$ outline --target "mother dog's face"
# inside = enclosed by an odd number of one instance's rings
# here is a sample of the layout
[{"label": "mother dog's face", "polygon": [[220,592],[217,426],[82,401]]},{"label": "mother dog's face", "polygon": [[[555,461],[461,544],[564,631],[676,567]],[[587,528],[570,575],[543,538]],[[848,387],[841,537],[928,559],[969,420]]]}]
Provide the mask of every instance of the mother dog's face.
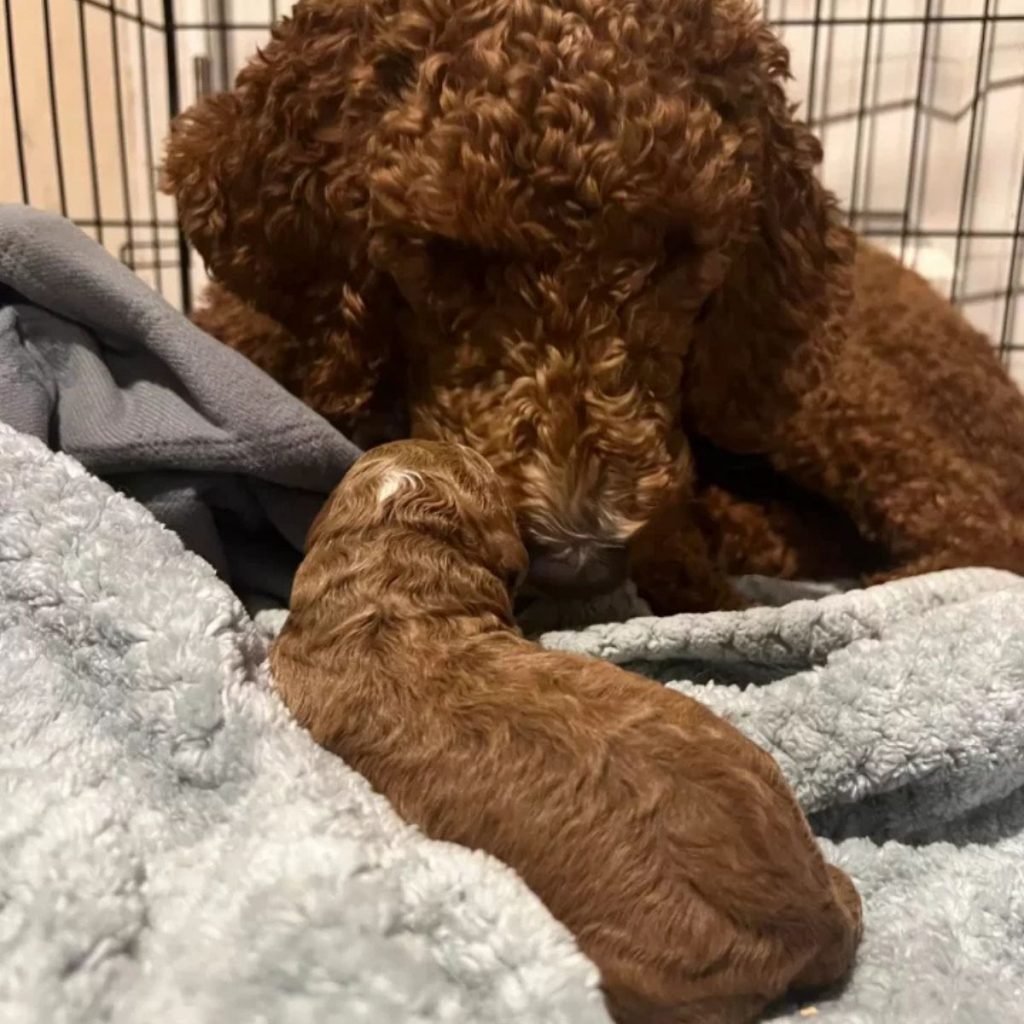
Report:
[{"label": "mother dog's face", "polygon": [[681,72],[678,55],[665,52],[672,39],[649,37],[634,51],[600,44],[594,27],[576,18],[574,47],[557,51],[566,18],[552,15],[549,33],[504,39],[498,51],[464,47],[412,75],[373,135],[374,165],[370,173],[371,263],[395,281],[407,308],[399,320],[414,435],[467,444],[485,456],[498,472],[515,507],[532,558],[532,581],[548,591],[592,591],[616,585],[625,574],[625,545],[688,475],[688,460],[680,425],[680,384],[694,324],[706,314],[727,267],[726,254],[751,209],[748,165],[735,155],[743,140]]},{"label": "mother dog's face", "polygon": [[[625,569],[624,544],[689,477],[680,420],[681,384],[685,363],[691,414],[751,424],[751,389],[784,374],[779,357],[822,311],[829,265],[847,258],[823,243],[833,219],[831,201],[813,179],[821,147],[792,117],[779,83],[786,73],[787,54],[748,0],[301,0],[229,92],[206,98],[176,121],[168,144],[164,184],[177,196],[183,224],[219,284],[242,303],[214,317],[241,348],[344,430],[368,423],[404,383],[415,435],[468,444],[489,459],[508,490],[533,557],[533,579],[550,590],[597,590],[616,582]],[[252,339],[234,315],[265,317]],[[779,345],[769,359],[762,338],[772,330]]]},{"label": "mother dog's face", "polygon": [[621,239],[580,238],[562,247],[538,245],[533,253],[483,246],[428,235],[391,237],[377,243],[375,256],[396,281],[409,308],[400,321],[409,370],[408,394],[413,436],[460,442],[483,454],[500,474],[530,552],[533,581],[547,591],[597,591],[617,584],[625,574],[625,545],[688,473],[680,425],[680,391],[684,359],[693,324],[714,288],[711,280],[719,265],[714,252],[701,251],[688,236],[634,223]]}]

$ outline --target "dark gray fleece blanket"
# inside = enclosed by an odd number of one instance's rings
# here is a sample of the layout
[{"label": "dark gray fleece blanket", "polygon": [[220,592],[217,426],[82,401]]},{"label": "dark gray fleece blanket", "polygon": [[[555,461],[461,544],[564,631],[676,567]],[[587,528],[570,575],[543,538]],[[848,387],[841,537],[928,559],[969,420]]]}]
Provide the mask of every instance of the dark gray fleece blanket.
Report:
[{"label": "dark gray fleece blanket", "polygon": [[245,359],[202,333],[95,242],[62,218],[22,206],[0,204],[0,421],[78,459],[85,467],[146,506],[239,590],[257,590],[285,600],[308,527],[320,504],[360,452],[341,435]]}]

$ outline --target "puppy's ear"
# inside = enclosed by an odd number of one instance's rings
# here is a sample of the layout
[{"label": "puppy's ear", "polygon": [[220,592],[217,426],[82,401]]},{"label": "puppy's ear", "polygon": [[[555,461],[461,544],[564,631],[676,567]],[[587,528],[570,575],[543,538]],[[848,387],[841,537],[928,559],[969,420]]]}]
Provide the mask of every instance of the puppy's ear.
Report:
[{"label": "puppy's ear", "polygon": [[[280,327],[249,346],[226,339],[280,378],[280,365],[287,362],[296,379],[280,381],[335,422],[365,415],[393,357],[395,286],[370,266],[366,256],[367,227],[354,162],[364,141],[338,131],[338,112],[351,81],[353,4],[301,6],[275,29],[273,39],[240,74],[233,91],[204,98],[174,121],[166,147],[161,187],[176,198],[183,229],[205,261],[213,280],[240,302]],[[287,339],[303,351],[273,360],[274,337]]]},{"label": "puppy's ear", "polygon": [[740,451],[757,451],[772,443],[772,432],[801,394],[806,394],[835,361],[851,290],[854,237],[841,221],[834,198],[815,177],[822,155],[820,143],[786,100],[782,84],[789,78],[788,53],[769,27],[759,24],[747,39],[747,58],[716,80],[716,105],[726,125],[742,139],[736,155],[747,163],[752,213],[746,228],[732,245],[728,272],[721,288],[711,296],[699,315],[687,373],[688,402],[698,430],[723,446]]}]

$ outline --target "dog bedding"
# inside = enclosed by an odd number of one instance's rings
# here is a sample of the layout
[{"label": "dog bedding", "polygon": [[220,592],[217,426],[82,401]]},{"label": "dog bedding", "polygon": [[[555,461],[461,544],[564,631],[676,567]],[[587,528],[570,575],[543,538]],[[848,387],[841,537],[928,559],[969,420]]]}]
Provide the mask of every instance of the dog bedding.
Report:
[{"label": "dog bedding", "polygon": [[320,504],[360,451],[236,352],[216,344],[156,296],[143,282],[66,220],[19,205],[0,205],[0,420],[65,452],[145,505],[239,589],[255,589],[286,598],[305,534]]},{"label": "dog bedding", "polygon": [[[11,207],[0,212],[0,276],[8,289],[0,319],[0,418],[14,426],[0,426],[0,1020],[14,1024],[107,1021],[466,1022],[580,1024],[607,1021],[593,968],[513,873],[485,855],[425,839],[402,823],[368,785],[294,726],[269,684],[264,656],[280,612],[250,617],[235,593],[272,570],[250,558],[253,545],[287,548],[300,520],[283,521],[281,509],[312,507],[356,452],[329,427],[182,320],[85,238],[54,219]],[[985,1022],[1018,1019],[1024,995],[1024,579],[981,569],[957,571],[740,613],[650,618],[545,633],[544,644],[612,659],[706,701],[777,757],[833,859],[853,876],[865,898],[866,932],[853,980],[842,994],[815,1002],[816,1020],[849,1022]],[[236,403],[251,386],[259,401],[267,448],[251,443],[260,425]],[[157,457],[182,439],[182,410],[190,410],[195,448]],[[107,396],[90,445],[82,444],[92,403],[86,395]],[[302,443],[276,443],[277,419],[295,423]],[[150,443],[128,451],[144,424]]]}]

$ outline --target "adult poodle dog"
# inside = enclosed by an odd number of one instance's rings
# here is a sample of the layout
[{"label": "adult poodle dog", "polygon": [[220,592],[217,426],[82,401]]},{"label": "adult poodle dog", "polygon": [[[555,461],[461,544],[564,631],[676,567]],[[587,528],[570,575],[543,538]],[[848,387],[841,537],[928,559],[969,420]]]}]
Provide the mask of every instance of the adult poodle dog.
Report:
[{"label": "adult poodle dog", "polygon": [[786,101],[787,51],[748,0],[301,0],[229,92],[207,97],[176,121],[166,150],[165,185],[177,198],[185,230],[209,266],[214,283],[196,317],[202,326],[252,359],[323,415],[362,442],[400,433],[465,443],[487,457],[503,480],[531,555],[531,580],[552,592],[599,590],[623,577],[629,550],[640,587],[659,611],[736,606],[726,572],[899,574],[971,563],[1024,569],[1024,402],[981,337],[915,275],[853,236],[815,174],[821,146]]}]

